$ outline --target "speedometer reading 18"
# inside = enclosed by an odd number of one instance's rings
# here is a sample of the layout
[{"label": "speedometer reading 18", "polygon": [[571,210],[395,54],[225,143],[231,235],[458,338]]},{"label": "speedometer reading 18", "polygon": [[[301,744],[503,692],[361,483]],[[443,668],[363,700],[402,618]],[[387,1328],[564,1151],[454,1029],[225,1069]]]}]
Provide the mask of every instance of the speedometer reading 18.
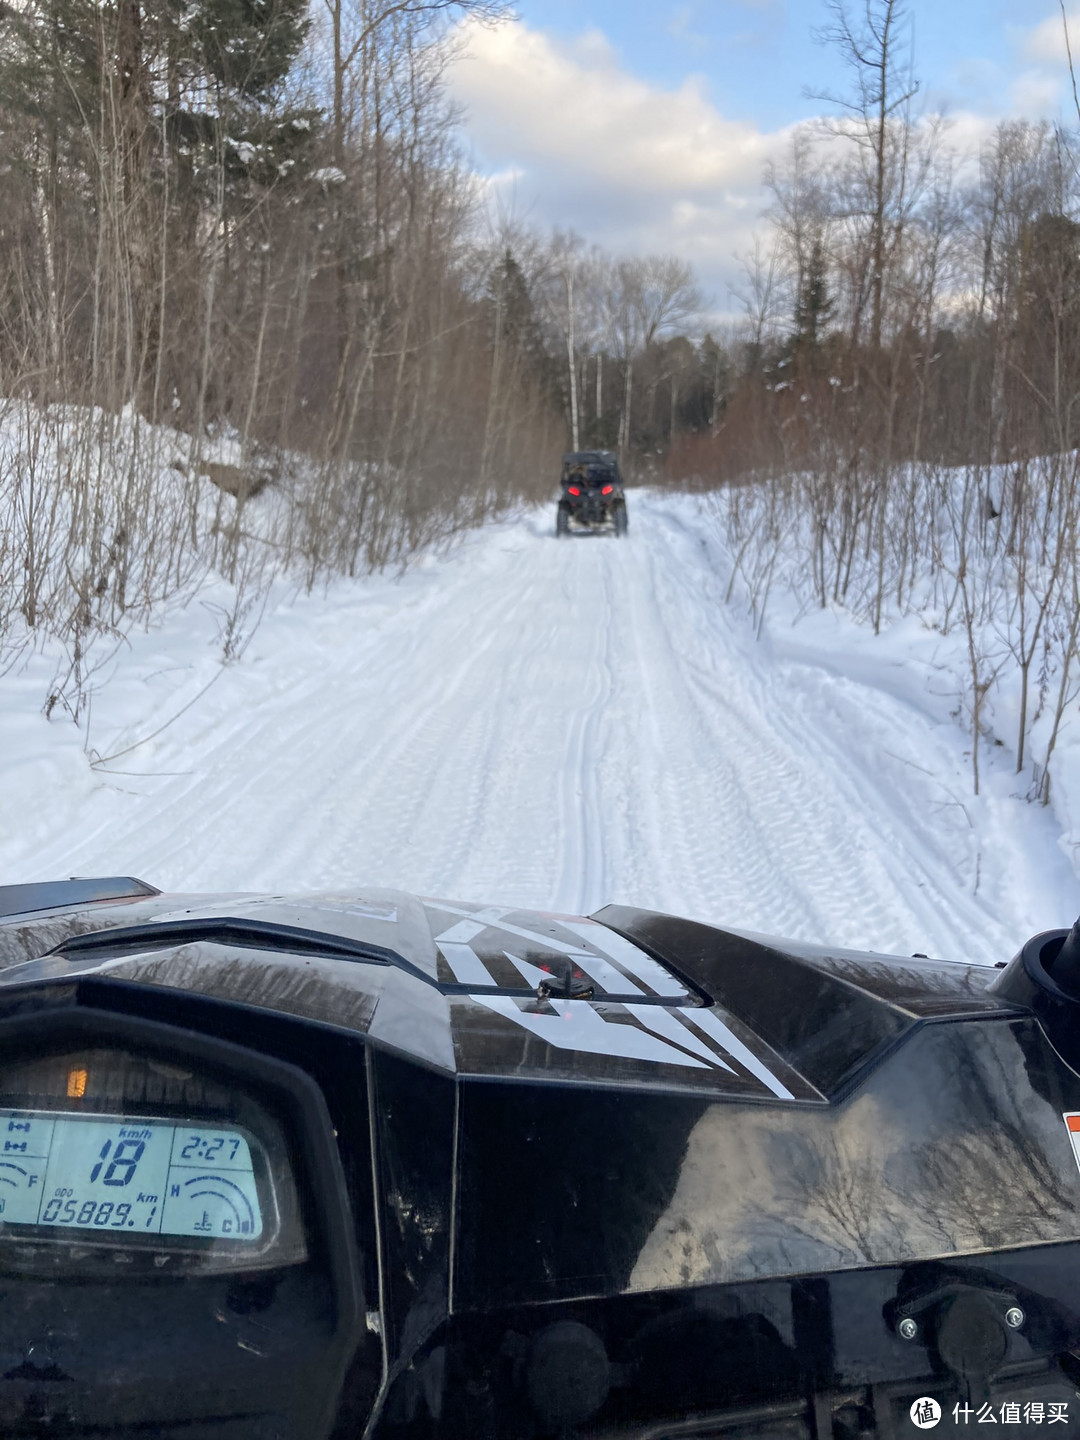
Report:
[{"label": "speedometer reading 18", "polygon": [[6,1225],[38,1225],[96,1232],[116,1239],[133,1233],[214,1238],[253,1243],[263,1235],[263,1220],[249,1142],[242,1132],[154,1118],[95,1116],[35,1111],[0,1111],[0,1222]]}]

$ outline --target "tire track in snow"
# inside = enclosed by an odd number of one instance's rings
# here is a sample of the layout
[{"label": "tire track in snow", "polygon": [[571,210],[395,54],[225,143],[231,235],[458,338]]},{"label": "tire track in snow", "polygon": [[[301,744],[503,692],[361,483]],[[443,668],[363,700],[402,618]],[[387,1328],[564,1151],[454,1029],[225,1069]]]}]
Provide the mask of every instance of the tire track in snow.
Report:
[{"label": "tire track in snow", "polygon": [[[710,617],[713,637],[724,637],[728,619],[723,609],[702,603],[705,597],[684,578],[695,574],[700,585],[701,565],[678,564],[674,553],[653,559],[657,626],[672,637],[666,691],[669,698],[664,728],[669,732],[681,722],[683,744],[672,749],[670,764],[661,789],[665,832],[669,834],[686,900],[695,909],[719,902],[733,920],[747,912],[775,914],[790,926],[793,897],[801,890],[801,850],[784,813],[799,777],[787,756],[778,748],[752,671],[729,645],[718,646],[715,654],[687,653],[686,631],[694,635],[694,608]],[[693,823],[704,809],[712,823]],[[692,797],[689,817],[686,798]]]},{"label": "tire track in snow", "polygon": [[[911,906],[900,897],[906,853],[886,806],[851,783],[852,753],[828,751],[820,739],[824,717],[820,708],[794,724],[789,715],[803,697],[800,684],[768,664],[767,650],[750,639],[747,626],[732,625],[730,613],[719,607],[707,634],[698,626],[691,652],[684,650],[673,666],[680,679],[687,711],[696,716],[706,753],[737,755],[738,763],[712,793],[727,821],[715,834],[705,874],[693,864],[700,854],[687,834],[680,836],[689,874],[706,880],[705,893],[688,902],[697,909],[721,895],[732,922],[789,934],[812,938],[846,929],[860,932],[860,944],[897,936],[897,911],[910,916]],[[672,553],[658,575],[658,610],[686,621],[700,604],[689,563],[677,564]],[[684,526],[675,525],[675,545],[684,550],[695,548]],[[889,866],[880,864],[883,849],[889,856]]]},{"label": "tire track in snow", "polygon": [[[750,928],[876,948],[1001,957],[1025,932],[1005,929],[992,907],[971,898],[966,877],[966,843],[957,862],[957,824],[930,819],[931,805],[956,778],[961,734],[888,693],[814,666],[772,662],[768,646],[754,643],[747,622],[718,606],[711,625],[702,625],[697,535],[659,505],[652,517],[666,531],[671,551],[657,568],[657,610],[669,615],[668,631],[681,634],[669,617],[699,618],[675,665],[710,732],[708,747],[714,755],[733,751],[739,758],[723,808],[727,825],[714,833],[714,856],[721,858],[702,894],[688,896],[682,907]],[[928,774],[921,776],[888,753],[903,755],[916,749]],[[1062,870],[1055,844],[1045,846],[1051,869]]]},{"label": "tire track in snow", "polygon": [[[969,894],[977,823],[935,808],[954,779],[960,736],[883,690],[810,662],[776,659],[729,606],[690,502],[638,496],[628,539],[555,541],[547,523],[528,519],[467,538],[456,553],[393,584],[382,579],[335,587],[328,600],[268,616],[247,656],[140,757],[147,769],[194,772],[143,786],[104,777],[78,795],[41,795],[40,810],[56,815],[53,832],[30,847],[0,843],[12,879],[75,873],[138,873],[169,888],[341,888],[383,883],[449,896],[587,912],[610,900],[692,914],[718,923],[874,948],[999,956],[1015,942],[1017,921]],[[125,663],[160,669],[163,650],[183,651],[182,616],[173,641],[167,626]],[[1048,819],[1039,863],[1052,867],[1056,838]],[[129,711],[113,734],[152,729]]]},{"label": "tire track in snow", "polygon": [[[582,704],[571,717],[565,757],[562,764],[559,787],[560,828],[564,837],[561,873],[551,903],[554,909],[583,914],[594,896],[607,890],[601,784],[598,769],[604,754],[599,738],[600,728],[613,691],[612,640],[614,627],[610,557],[601,553],[596,560],[602,588],[602,602],[592,610],[592,637]],[[607,546],[612,543],[606,535],[572,542]]]},{"label": "tire track in snow", "polygon": [[[486,654],[498,641],[498,627],[476,625],[474,616],[435,605],[419,605],[417,621],[401,612],[382,647],[360,646],[358,655],[337,647],[300,682],[254,704],[234,708],[226,699],[216,723],[206,714],[192,723],[207,733],[194,738],[200,753],[199,778],[176,788],[130,836],[135,848],[153,853],[152,865],[174,884],[195,885],[226,834],[232,843],[226,869],[243,886],[249,873],[303,874],[305,886],[336,883],[353,854],[361,867],[371,864],[371,846],[355,845],[356,832],[367,820],[372,830],[383,832],[385,849],[402,849],[402,830],[415,825],[436,775],[451,765],[471,777],[476,771],[460,750],[484,712],[459,698],[464,690],[487,686],[491,673],[499,671]],[[179,768],[193,736],[175,730],[161,751],[163,768]],[[504,624],[513,621],[513,598],[500,583],[489,604]],[[289,813],[288,824],[280,823],[283,806]]]}]

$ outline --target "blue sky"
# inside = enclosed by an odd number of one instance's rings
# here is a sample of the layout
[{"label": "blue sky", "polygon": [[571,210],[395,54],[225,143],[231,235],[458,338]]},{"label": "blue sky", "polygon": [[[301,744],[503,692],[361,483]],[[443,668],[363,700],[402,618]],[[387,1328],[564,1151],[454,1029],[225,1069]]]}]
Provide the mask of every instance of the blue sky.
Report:
[{"label": "blue sky", "polygon": [[[451,89],[464,110],[462,141],[500,208],[541,228],[569,228],[615,252],[671,251],[691,260],[719,310],[726,310],[767,201],[760,180],[767,161],[783,155],[792,127],[829,109],[812,95],[846,90],[845,73],[834,52],[814,40],[814,31],[830,18],[825,0],[692,0],[668,4],[610,0],[516,0],[515,19],[491,30],[464,26],[465,53],[450,70]],[[951,144],[971,156],[1002,117],[1070,119],[1059,0],[909,0],[922,110],[951,117]],[[1080,61],[1080,0],[1069,0],[1074,53]]]},{"label": "blue sky", "polygon": [[[590,29],[599,30],[611,41],[628,69],[660,86],[675,86],[691,72],[703,75],[714,103],[733,118],[750,119],[769,129],[801,119],[815,107],[803,97],[804,88],[820,91],[843,77],[829,50],[813,40],[813,32],[829,20],[823,0],[695,0],[680,4],[619,4],[614,0],[519,0],[514,9],[526,25],[568,42]],[[913,24],[917,66],[932,99],[949,98],[951,108],[999,108],[1003,90],[1022,68],[1024,38],[1041,20],[1061,18],[1056,0],[917,0],[907,7]]]}]

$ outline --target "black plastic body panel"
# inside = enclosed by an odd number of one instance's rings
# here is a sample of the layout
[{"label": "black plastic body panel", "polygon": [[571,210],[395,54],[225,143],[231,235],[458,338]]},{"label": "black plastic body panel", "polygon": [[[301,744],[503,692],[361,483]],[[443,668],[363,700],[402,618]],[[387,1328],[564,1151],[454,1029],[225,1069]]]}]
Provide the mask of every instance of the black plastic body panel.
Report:
[{"label": "black plastic body panel", "polygon": [[857,1094],[836,1106],[761,1106],[675,1095],[471,1083],[464,1086],[460,1123],[458,1259],[454,1276],[454,1308],[477,1310],[490,1306],[744,1282],[763,1274],[789,1276],[905,1262],[911,1257],[954,1258],[1042,1243],[1080,1241],[1080,1176],[1062,1114],[1080,1108],[1080,1078],[1064,1069],[1033,1020],[926,1024],[868,1076]]},{"label": "black plastic body panel", "polygon": [[162,893],[146,883],[132,877],[78,878],[62,881],[0,886],[0,917],[106,901],[144,898]]},{"label": "black plastic body panel", "polygon": [[1018,1015],[1023,1009],[990,988],[996,972],[986,967],[928,960],[922,957],[877,957],[770,940],[628,907],[608,906],[591,917],[642,947],[738,1018],[822,1095],[835,1099],[858,1083],[861,1076],[913,1032],[920,1020]]}]

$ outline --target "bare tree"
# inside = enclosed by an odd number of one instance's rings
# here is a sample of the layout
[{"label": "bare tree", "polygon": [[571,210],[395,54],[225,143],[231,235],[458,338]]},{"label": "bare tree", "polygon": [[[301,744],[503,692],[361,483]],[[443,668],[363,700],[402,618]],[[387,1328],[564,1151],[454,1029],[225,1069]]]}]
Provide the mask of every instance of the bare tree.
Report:
[{"label": "bare tree", "polygon": [[[869,342],[875,350],[881,345],[886,264],[895,239],[895,218],[902,203],[906,172],[908,126],[905,113],[918,88],[909,57],[903,53],[908,16],[902,0],[866,0],[862,20],[854,20],[844,0],[830,0],[831,23],[818,33],[823,41],[834,46],[853,75],[852,96],[825,96],[851,118],[841,131],[855,142],[862,160],[861,173],[869,194],[867,262],[871,307]],[[903,119],[898,136],[893,122],[897,116]]]}]

